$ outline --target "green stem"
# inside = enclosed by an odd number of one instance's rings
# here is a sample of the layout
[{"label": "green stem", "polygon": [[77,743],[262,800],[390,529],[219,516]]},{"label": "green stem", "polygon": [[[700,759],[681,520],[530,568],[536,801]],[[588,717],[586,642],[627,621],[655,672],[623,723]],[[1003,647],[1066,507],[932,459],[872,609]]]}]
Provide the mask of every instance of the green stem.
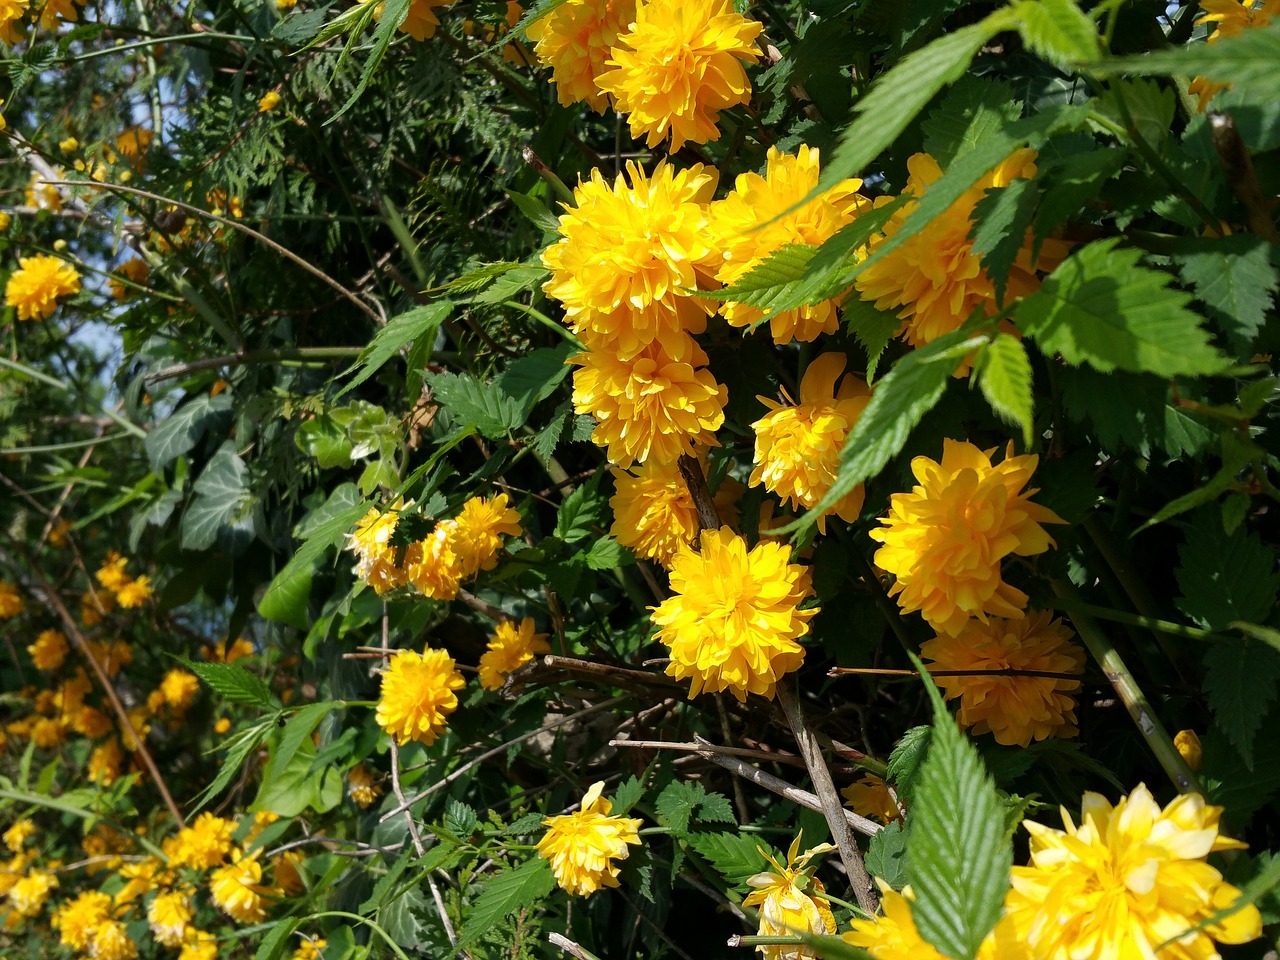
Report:
[{"label": "green stem", "polygon": [[1060,599],[1052,605],[1071,614],[1073,618],[1079,614],[1096,617],[1100,619],[1146,629],[1159,633],[1184,639],[1221,642],[1232,638],[1222,634],[1165,620],[1130,613],[1077,600]]},{"label": "green stem", "polygon": [[[1127,666],[1107,636],[1087,614],[1074,613],[1072,617],[1077,633],[1116,691],[1149,747],[1176,788],[1182,793],[1203,792],[1195,775],[1181,755]],[[1067,581],[1056,578],[1051,583],[1056,595],[1079,605],[1074,587]]]},{"label": "green stem", "polygon": [[116,55],[136,49],[159,45],[167,45],[189,40],[228,40],[251,44],[261,42],[258,38],[208,31],[195,33],[180,34],[169,36],[160,36],[92,51],[63,59],[61,63],[71,63]]},{"label": "green stem", "polygon": [[124,430],[111,434],[75,441],[69,441],[64,443],[17,448],[0,448],[0,455],[9,456],[50,453],[57,453],[65,450],[85,448],[123,438],[129,435]]},{"label": "green stem", "polygon": [[383,928],[371,919],[343,911],[324,911],[319,913],[310,915],[309,919],[318,919],[326,917],[337,917],[355,921],[369,927],[384,940],[400,960],[411,960],[404,951],[387,933]]},{"label": "green stem", "polygon": [[586,351],[587,347],[566,327],[537,310],[533,308],[515,301],[504,301],[502,305],[511,308],[521,311],[539,323],[556,333],[579,350]]},{"label": "green stem", "polygon": [[[0,356],[0,368],[11,369],[63,392],[70,392],[70,385],[24,364]],[[148,435],[145,430],[104,406],[100,409],[104,415],[118,425],[126,432],[143,439]]]}]

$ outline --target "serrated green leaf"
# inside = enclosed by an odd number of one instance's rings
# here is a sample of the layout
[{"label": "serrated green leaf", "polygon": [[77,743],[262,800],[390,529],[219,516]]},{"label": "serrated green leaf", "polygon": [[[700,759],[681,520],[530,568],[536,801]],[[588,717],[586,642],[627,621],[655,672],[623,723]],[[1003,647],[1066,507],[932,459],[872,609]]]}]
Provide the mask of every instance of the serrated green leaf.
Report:
[{"label": "serrated green leaf", "polygon": [[508,188],[505,192],[519,211],[536,227],[547,233],[557,234],[559,226],[558,217],[540,200],[523,193]]},{"label": "serrated green leaf", "polygon": [[1020,330],[1034,338],[1045,353],[1059,353],[1071,364],[1087,363],[1104,373],[1116,369],[1157,374],[1167,377],[1216,373],[1224,369],[1229,362],[1211,346],[1197,316],[1185,308],[1190,296],[1170,286],[1170,275],[1140,266],[1141,251],[1118,247],[1118,238],[1090,243],[1063,262],[1042,284],[1040,290],[1022,299],[1014,314]]},{"label": "serrated green leaf", "polygon": [[767,843],[757,836],[726,833],[707,833],[690,835],[686,840],[700,856],[708,861],[730,884],[739,885],[755,874],[773,869],[764,854],[771,856],[780,862],[785,859]]},{"label": "serrated green leaf", "polygon": [[316,37],[324,26],[324,19],[331,7],[330,3],[313,9],[302,11],[296,11],[280,19],[271,29],[271,34],[274,39],[288,46],[306,43]]},{"label": "serrated green leaf", "polygon": [[1225,430],[1220,434],[1222,466],[1205,484],[1177,498],[1158,510],[1136,532],[1141,531],[1201,505],[1215,500],[1222,494],[1236,485],[1239,473],[1255,459],[1265,455],[1257,444],[1233,430]]},{"label": "serrated green leaf", "polygon": [[892,751],[888,762],[885,779],[892,784],[899,795],[909,804],[913,795],[919,773],[929,749],[933,732],[931,726],[921,725],[910,728],[904,732]]},{"label": "serrated green leaf", "polygon": [[521,294],[539,289],[550,273],[539,265],[520,264],[497,278],[483,290],[475,294],[471,299],[473,303],[481,305],[496,305],[516,300]]},{"label": "serrated green leaf", "polygon": [[144,445],[152,470],[157,473],[178,457],[191,451],[206,432],[219,429],[219,424],[230,424],[231,398],[226,392],[214,396],[200,394],[176,409],[171,415],[159,423],[145,438]]},{"label": "serrated green leaf", "polygon": [[494,384],[486,384],[468,375],[440,373],[427,375],[423,378],[432,387],[438,402],[463,423],[474,425],[481,434],[491,439],[502,439],[524,423],[525,417],[519,403]]},{"label": "serrated green leaf", "polygon": [[618,816],[625,816],[643,796],[645,789],[645,782],[641,777],[632,776],[618,785],[613,795],[611,815]]},{"label": "serrated green leaf", "polygon": [[423,337],[434,338],[440,326],[453,308],[453,303],[446,301],[433,304],[416,307],[392,319],[381,329],[364,349],[347,373],[354,373],[352,378],[333,398],[338,400],[371,377],[403,347]]},{"label": "serrated green leaf", "polygon": [[274,699],[267,685],[261,678],[234,664],[210,662],[197,662],[180,658],[185,665],[212,689],[230,702],[252,704],[267,707],[273,706]]},{"label": "serrated green leaf", "polygon": [[586,556],[586,563],[589,569],[600,571],[617,569],[635,562],[634,555],[609,535],[598,539],[593,543]]},{"label": "serrated green leaf", "polygon": [[1001,333],[979,351],[977,365],[979,385],[987,401],[998,416],[1022,429],[1024,443],[1030,446],[1033,434],[1033,417],[1032,368],[1023,343],[1016,337]]},{"label": "serrated green leaf", "polygon": [[1139,78],[1113,78],[1102,95],[1094,100],[1094,113],[1109,120],[1109,124],[1092,123],[1095,129],[1105,134],[1113,133],[1117,127],[1126,132],[1125,140],[1131,140],[1135,136],[1157,151],[1162,150],[1168,137],[1176,110],[1176,101],[1173,91],[1150,80]]},{"label": "serrated green leaf", "polygon": [[907,871],[907,858],[906,833],[900,820],[893,820],[870,838],[865,859],[865,865],[869,873],[899,892],[908,882]]},{"label": "serrated green leaf", "polygon": [[903,321],[894,314],[877,308],[873,302],[862,300],[854,290],[845,300],[842,307],[842,320],[866,352],[868,358],[866,376],[868,384],[874,384],[877,370],[885,349],[902,327]]},{"label": "serrated green leaf", "polygon": [[605,500],[599,493],[599,485],[601,473],[597,472],[587,483],[579,485],[563,500],[557,514],[555,536],[566,543],[572,543],[582,539],[591,534],[592,528],[600,523],[603,515]]},{"label": "serrated green leaf", "polygon": [[451,798],[447,801],[444,819],[444,827],[458,837],[464,840],[470,837],[476,827],[478,820],[477,812],[466,803]]},{"label": "serrated green leaf", "polygon": [[383,4],[377,8],[378,23],[374,33],[373,46],[362,67],[360,78],[356,88],[342,106],[324,122],[326,126],[336,121],[342,116],[359,100],[379,66],[398,28],[404,21],[408,14],[411,0],[385,0]]},{"label": "serrated green leaf", "polygon": [[1262,543],[1259,537],[1238,527],[1232,534],[1226,533],[1217,511],[1205,510],[1196,514],[1188,526],[1186,539],[1179,551],[1180,564],[1175,574],[1182,594],[1178,601],[1179,609],[1203,628],[1217,632],[1225,631],[1233,621],[1263,622],[1269,618],[1280,590],[1280,573],[1276,572],[1276,552]]},{"label": "serrated green leaf", "polygon": [[958,156],[976,147],[1007,123],[1018,119],[1020,108],[1009,84],[967,74],[958,80],[921,124],[924,140],[924,149],[945,171]]},{"label": "serrated green leaf", "polygon": [[555,348],[540,348],[513,362],[497,380],[498,387],[519,404],[526,416],[540,402],[553,394],[569,373],[568,358],[576,352],[568,343]]},{"label": "serrated green leaf", "polygon": [[307,611],[312,577],[325,551],[343,539],[357,521],[367,510],[367,505],[362,501],[346,506],[348,497],[356,496],[355,487],[344,484],[335,490],[324,507],[332,506],[333,512],[318,522],[312,522],[310,516],[298,528],[299,535],[306,538],[294,555],[271,581],[258,604],[258,612],[266,618],[304,629],[308,626]]},{"label": "serrated green leaf", "polygon": [[975,206],[971,237],[973,241],[972,251],[980,257],[984,270],[994,284],[997,304],[1003,304],[1008,278],[1012,268],[1026,244],[1027,232],[1033,220],[1040,196],[1039,185],[1035,180],[1017,179],[1002,187],[988,190]]},{"label": "serrated green leaf", "polygon": [[525,37],[528,26],[541,19],[566,2],[568,0],[537,0],[523,15],[512,30],[514,36]]},{"label": "serrated green leaf", "polygon": [[353,444],[346,430],[327,414],[323,414],[305,421],[295,433],[295,442],[299,449],[315,459],[318,465],[323,469],[349,466],[352,461]]},{"label": "serrated green leaf", "polygon": [[1247,354],[1255,337],[1263,326],[1278,284],[1277,272],[1271,261],[1270,245],[1263,239],[1245,234],[1237,234],[1227,237],[1182,241],[1174,258],[1183,280],[1191,285],[1197,298],[1209,308],[1209,315],[1232,348],[1239,354]]},{"label": "serrated green leaf", "polygon": [[[924,678],[933,707],[934,721],[932,741],[912,797],[907,872],[915,894],[911,914],[922,937],[953,960],[973,960],[985,938],[1000,917],[1012,867],[1012,847],[1005,836],[1003,811],[999,796],[977,752],[950,715],[931,679]],[[913,656],[914,665],[924,674],[923,664]]]},{"label": "serrated green leaf", "polygon": [[273,728],[272,722],[262,722],[229,738],[226,744],[227,752],[215,778],[198,796],[192,809],[192,813],[197,812],[215,797],[239,775],[242,767],[248,757],[258,750]]},{"label": "serrated green leaf", "polygon": [[674,780],[662,790],[655,802],[655,809],[659,823],[681,833],[687,832],[693,815],[694,808],[706,794],[705,788],[697,783]]},{"label": "serrated green leaf", "polygon": [[1248,768],[1253,768],[1255,742],[1268,708],[1280,692],[1280,653],[1265,643],[1253,638],[1232,638],[1211,644],[1205,652],[1203,690],[1216,724],[1236,748]]},{"label": "serrated green leaf", "polygon": [[529,907],[554,889],[555,879],[548,862],[540,857],[535,857],[520,866],[502,873],[488,881],[483,891],[477,899],[469,916],[464,923],[452,955],[474,943],[507,916],[521,907]]},{"label": "serrated green leaf", "polygon": [[377,921],[395,943],[415,952],[423,946],[425,925],[421,918],[430,908],[424,895],[418,887],[407,887],[399,896],[383,905],[377,912]]},{"label": "serrated green leaf", "polygon": [[572,415],[572,404],[566,401],[556,409],[547,425],[537,432],[531,443],[536,455],[542,460],[547,460],[553,455],[563,435]]},{"label": "serrated green leaf", "polygon": [[1021,0],[1012,5],[1013,14],[1017,19],[1018,30],[1027,46],[1034,52],[1058,66],[1067,66],[1095,60],[1100,56],[1101,48],[1097,28],[1092,19],[1083,13],[1073,0]]},{"label": "serrated green leaf", "polygon": [[1034,239],[1033,254],[1038,255],[1042,243],[1049,234],[1076,214],[1100,193],[1106,183],[1122,169],[1127,153],[1125,149],[1100,149],[1063,158],[1042,168],[1036,178],[1043,186],[1038,212],[1033,224]]},{"label": "serrated green leaf", "polygon": [[827,493],[802,521],[808,526],[855,487],[873,477],[902,449],[911,431],[925,414],[936,405],[960,362],[984,342],[982,338],[966,338],[961,331],[954,331],[903,357],[878,384],[867,406],[847,439],[842,452],[839,476]]},{"label": "serrated green leaf", "polygon": [[[414,858],[413,850],[406,848],[401,854],[379,878],[370,894],[360,905],[358,909],[360,914],[367,915],[381,907],[388,899],[395,890],[399,880]],[[440,849],[439,845],[433,851]]]}]

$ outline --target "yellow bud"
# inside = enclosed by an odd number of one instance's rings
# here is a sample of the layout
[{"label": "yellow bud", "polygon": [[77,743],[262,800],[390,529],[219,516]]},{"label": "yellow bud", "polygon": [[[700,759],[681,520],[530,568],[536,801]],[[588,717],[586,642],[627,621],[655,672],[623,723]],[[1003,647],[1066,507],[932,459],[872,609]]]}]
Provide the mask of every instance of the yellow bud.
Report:
[{"label": "yellow bud", "polygon": [[75,137],[69,137],[60,142],[59,145],[60,150],[64,153],[71,153],[78,149],[79,143]]},{"label": "yellow bud", "polygon": [[1198,772],[1201,766],[1203,755],[1202,745],[1198,736],[1193,729],[1185,729],[1178,732],[1174,738],[1174,745],[1187,764],[1193,772]]},{"label": "yellow bud", "polygon": [[275,108],[281,102],[281,98],[278,92],[271,90],[260,98],[258,108],[260,112],[266,112]]},{"label": "yellow bud", "polygon": [[121,183],[125,183],[129,182],[132,178],[132,172],[127,170],[121,172],[119,179]]},{"label": "yellow bud", "polygon": [[221,735],[226,733],[231,727],[230,719],[223,717],[217,720],[214,727],[215,733]]},{"label": "yellow bud", "polygon": [[53,249],[58,252],[62,252],[66,250],[68,245],[64,239],[57,239],[53,245]]},{"label": "yellow bud", "polygon": [[0,211],[0,232],[7,231],[11,223],[12,219],[11,215],[8,212]]}]

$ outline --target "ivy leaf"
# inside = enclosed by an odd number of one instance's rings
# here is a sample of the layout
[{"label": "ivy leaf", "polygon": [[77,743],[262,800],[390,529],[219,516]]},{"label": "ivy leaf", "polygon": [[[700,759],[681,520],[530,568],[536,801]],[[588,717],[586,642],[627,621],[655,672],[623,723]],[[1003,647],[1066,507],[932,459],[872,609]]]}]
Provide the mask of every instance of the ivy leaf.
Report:
[{"label": "ivy leaf", "polygon": [[348,372],[354,372],[354,377],[333,397],[336,401],[371,377],[403,347],[424,337],[434,339],[441,324],[454,307],[448,300],[429,305],[416,307],[390,320],[362,351]]},{"label": "ivy leaf", "polygon": [[459,951],[469,947],[511,913],[522,907],[528,907],[551,892],[555,885],[555,879],[548,862],[540,857],[535,857],[519,866],[498,875],[487,883],[475,903],[450,956],[456,956]]},{"label": "ivy leaf", "polygon": [[156,426],[145,438],[144,445],[152,470],[157,473],[178,457],[191,451],[206,432],[215,432],[230,422],[231,398],[227,393],[221,393],[216,396],[199,395],[176,409],[172,414]]},{"label": "ivy leaf", "polygon": [[982,338],[966,338],[961,331],[954,331],[903,357],[877,386],[867,406],[847,439],[842,452],[839,476],[823,498],[800,522],[802,528],[812,525],[817,517],[830,508],[858,484],[875,476],[903,447],[911,431],[927,412],[936,405],[961,360],[984,342]]},{"label": "ivy leaf", "polygon": [[235,553],[246,545],[253,537],[252,523],[248,513],[253,498],[247,483],[248,469],[229,441],[221,447],[196,480],[193,487],[194,495],[183,517],[181,528],[181,545],[184,550],[204,550],[220,539],[225,540]]},{"label": "ivy leaf", "polygon": [[394,943],[415,952],[424,945],[425,924],[421,918],[429,911],[428,902],[419,888],[412,886],[404,889],[399,896],[379,908],[377,915],[377,921]]},{"label": "ivy leaf", "polygon": [[525,422],[525,414],[519,403],[495,384],[485,384],[471,376],[448,373],[433,373],[423,377],[435,393],[437,400],[461,422],[474,425],[481,434],[490,439],[502,439]]},{"label": "ivy leaf", "polygon": [[1021,0],[1012,5],[1012,15],[1017,18],[1019,32],[1028,47],[1040,56],[1060,67],[1096,60],[1102,54],[1097,28],[1092,19],[1080,10],[1074,0]]},{"label": "ivy leaf", "polygon": [[1209,308],[1209,315],[1234,351],[1245,355],[1264,323],[1278,284],[1277,272],[1271,261],[1269,244],[1263,239],[1245,234],[1237,234],[1229,237],[1196,239],[1181,242],[1174,258],[1183,279],[1192,286],[1198,299]]},{"label": "ivy leaf", "polygon": [[1087,363],[1104,373],[1115,369],[1153,373],[1166,377],[1215,373],[1227,366],[1227,361],[1210,343],[1195,314],[1186,309],[1190,296],[1170,286],[1170,275],[1140,266],[1141,250],[1117,248],[1118,238],[1090,243],[1063,262],[1042,284],[1040,290],[1022,299],[1015,314],[1019,329],[1035,339],[1045,353],[1059,353],[1071,364]]},{"label": "ivy leaf", "polygon": [[999,796],[973,744],[960,730],[918,659],[911,658],[926,679],[926,688],[933,706],[934,720],[932,741],[912,798],[912,820],[909,832],[907,873],[916,896],[911,911],[920,935],[944,954],[956,960],[972,960],[1000,916],[1012,864],[1012,848],[1005,836],[1003,809]]},{"label": "ivy leaf", "polygon": [[992,409],[1002,419],[1021,427],[1025,444],[1031,445],[1033,433],[1033,412],[1032,371],[1025,347],[1019,338],[1001,333],[979,351],[976,362],[980,387]]},{"label": "ivy leaf", "polygon": [[1176,576],[1182,595],[1178,601],[1179,609],[1203,628],[1213,631],[1225,631],[1233,621],[1263,622],[1269,618],[1280,590],[1280,574],[1276,569],[1276,554],[1255,535],[1239,528],[1227,535],[1217,510],[1202,510],[1195,515],[1188,526],[1186,539],[1179,551],[1180,564]]},{"label": "ivy leaf", "polygon": [[693,834],[687,838],[688,843],[721,874],[728,883],[735,885],[744,884],[748,878],[758,873],[773,869],[764,854],[768,854],[780,862],[783,858],[768,844],[754,835],[743,835],[728,833]]}]

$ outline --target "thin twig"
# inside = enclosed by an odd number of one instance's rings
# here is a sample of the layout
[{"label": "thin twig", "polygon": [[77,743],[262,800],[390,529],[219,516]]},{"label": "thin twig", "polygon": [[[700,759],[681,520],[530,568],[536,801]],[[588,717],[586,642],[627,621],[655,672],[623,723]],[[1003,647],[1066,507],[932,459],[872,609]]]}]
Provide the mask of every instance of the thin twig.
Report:
[{"label": "thin twig", "polygon": [[545,668],[566,670],[570,672],[602,675],[617,679],[629,679],[657,685],[675,687],[681,686],[678,682],[664,675],[645,672],[592,661],[553,655],[546,655],[541,658],[541,663]]},{"label": "thin twig", "polygon": [[578,960],[601,960],[597,956],[584,948],[579,944],[556,932],[548,933],[548,939],[550,943]]},{"label": "thin twig", "polygon": [[[611,739],[608,746],[619,748],[630,748],[664,750],[679,752],[702,753],[711,752],[724,755],[744,757],[766,762],[774,762],[803,767],[803,761],[797,756],[782,754],[775,754],[749,748],[717,745],[710,744],[702,739],[697,742],[682,742],[647,740]],[[744,822],[751,818],[744,816]]]},{"label": "thin twig", "polygon": [[512,622],[514,618],[497,607],[464,589],[459,589],[457,597],[463,603],[497,623]]}]

